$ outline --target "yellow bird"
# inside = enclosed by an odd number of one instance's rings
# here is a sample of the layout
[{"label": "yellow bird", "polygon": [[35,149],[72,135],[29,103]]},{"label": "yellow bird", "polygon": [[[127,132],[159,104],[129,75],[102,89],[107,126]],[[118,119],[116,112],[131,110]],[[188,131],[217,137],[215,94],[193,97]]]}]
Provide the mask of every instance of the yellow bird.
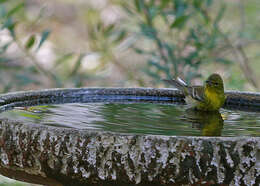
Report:
[{"label": "yellow bird", "polygon": [[220,75],[215,73],[208,77],[203,86],[190,86],[180,78],[169,80],[163,80],[166,82],[181,90],[186,97],[191,97],[194,101],[195,99],[195,109],[202,111],[218,111],[223,105],[225,101],[226,97],[224,93],[224,86],[223,81]]}]

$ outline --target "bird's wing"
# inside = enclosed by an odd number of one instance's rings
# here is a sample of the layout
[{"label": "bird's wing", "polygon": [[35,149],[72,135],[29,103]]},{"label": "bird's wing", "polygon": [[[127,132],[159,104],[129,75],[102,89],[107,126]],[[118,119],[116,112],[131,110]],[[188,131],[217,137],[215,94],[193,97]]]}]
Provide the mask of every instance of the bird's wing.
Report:
[{"label": "bird's wing", "polygon": [[178,78],[175,80],[176,79],[166,80],[164,78],[163,82],[164,81],[172,85],[183,92],[185,96],[189,95],[190,96],[194,99],[198,101],[204,101],[204,90],[203,86],[188,86],[182,79]]},{"label": "bird's wing", "polygon": [[169,84],[173,85],[174,87],[178,89],[184,93],[184,95],[188,95],[188,89],[187,91],[188,86],[187,85],[184,81],[179,78],[178,79],[174,80],[176,79],[171,79],[169,80],[163,79],[163,81],[168,83]]},{"label": "bird's wing", "polygon": [[198,101],[204,101],[204,87],[202,86],[191,86],[193,87],[188,87],[188,94],[194,99]]}]

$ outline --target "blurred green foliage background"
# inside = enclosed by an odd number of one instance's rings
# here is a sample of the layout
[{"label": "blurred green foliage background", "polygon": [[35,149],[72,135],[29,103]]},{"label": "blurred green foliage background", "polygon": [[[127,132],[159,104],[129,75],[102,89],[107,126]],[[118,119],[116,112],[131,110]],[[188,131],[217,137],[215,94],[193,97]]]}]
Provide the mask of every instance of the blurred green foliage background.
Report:
[{"label": "blurred green foliage background", "polygon": [[199,84],[210,74],[214,72],[220,73],[224,79],[226,89],[246,90],[255,91],[259,90],[260,84],[260,65],[258,61],[260,56],[260,27],[259,23],[260,15],[260,3],[256,0],[247,1],[239,0],[224,1],[224,0],[135,0],[130,1],[116,0],[92,0],[82,1],[60,0],[47,1],[41,0],[0,0],[0,92],[6,92],[20,90],[40,89],[58,87],[108,86],[125,87],[165,87],[161,79],[179,76],[195,84]]},{"label": "blurred green foliage background", "polygon": [[[260,83],[260,25],[260,4],[258,0],[243,1],[243,0],[134,0],[129,1],[123,0],[54,0],[50,1],[42,0],[0,0],[0,93],[21,90],[41,89],[59,87],[107,86],[124,87],[165,87],[161,79],[179,76],[194,84],[200,84],[209,75],[214,72],[220,73],[224,79],[226,89],[240,90],[259,91]],[[3,185],[14,185],[17,183],[10,183],[3,182]]]}]

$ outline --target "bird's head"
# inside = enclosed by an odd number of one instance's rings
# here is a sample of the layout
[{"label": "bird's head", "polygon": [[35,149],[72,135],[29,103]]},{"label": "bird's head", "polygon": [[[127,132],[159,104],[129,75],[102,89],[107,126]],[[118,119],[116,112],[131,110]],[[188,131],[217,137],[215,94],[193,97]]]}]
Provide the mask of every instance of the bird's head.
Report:
[{"label": "bird's head", "polygon": [[211,75],[210,75],[206,81],[205,84],[206,88],[208,88],[218,92],[220,92],[224,91],[224,86],[223,81],[220,75],[215,73]]}]

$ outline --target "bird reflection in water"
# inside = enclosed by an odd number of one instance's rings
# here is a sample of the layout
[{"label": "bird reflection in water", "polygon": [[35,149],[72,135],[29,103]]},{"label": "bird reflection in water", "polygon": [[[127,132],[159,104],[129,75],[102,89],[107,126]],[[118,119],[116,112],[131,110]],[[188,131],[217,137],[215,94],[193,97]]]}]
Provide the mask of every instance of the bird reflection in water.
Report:
[{"label": "bird reflection in water", "polygon": [[205,112],[192,109],[187,109],[185,113],[185,118],[189,120],[192,124],[192,126],[201,130],[202,136],[221,136],[221,132],[223,128],[223,125],[224,121],[219,111],[209,112]]}]

